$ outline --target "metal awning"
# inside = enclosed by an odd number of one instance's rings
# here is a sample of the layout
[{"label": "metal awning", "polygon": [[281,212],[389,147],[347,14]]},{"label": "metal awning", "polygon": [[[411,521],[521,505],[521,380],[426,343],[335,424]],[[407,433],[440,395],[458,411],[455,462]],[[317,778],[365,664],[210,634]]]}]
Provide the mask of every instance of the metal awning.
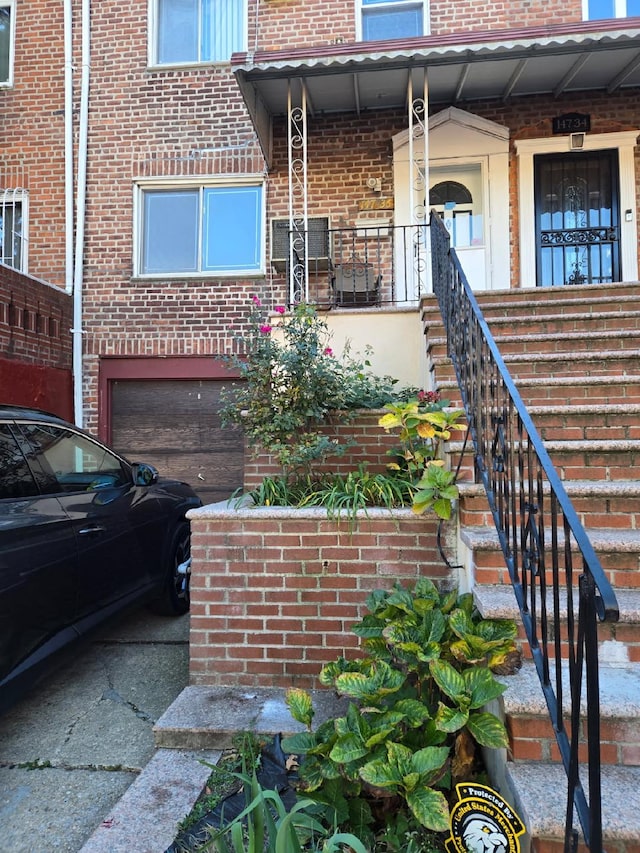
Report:
[{"label": "metal awning", "polygon": [[476,32],[380,42],[337,44],[313,48],[234,54],[230,63],[266,154],[269,149],[271,118],[287,114],[289,83],[307,88],[307,108],[313,116],[351,112],[360,114],[375,110],[406,107],[409,79],[418,87],[426,69],[430,105],[461,106],[482,100],[510,101],[515,98],[534,95],[556,96],[589,91],[610,93],[633,88],[640,108],[640,17],[621,20],[589,22],[514,30]]}]

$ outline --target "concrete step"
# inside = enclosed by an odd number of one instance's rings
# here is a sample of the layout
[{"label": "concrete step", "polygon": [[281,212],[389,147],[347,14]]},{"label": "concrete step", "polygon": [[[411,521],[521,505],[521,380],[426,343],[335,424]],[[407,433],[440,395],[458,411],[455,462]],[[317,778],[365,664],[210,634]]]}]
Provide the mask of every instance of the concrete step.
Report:
[{"label": "concrete step", "polygon": [[[506,725],[509,735],[509,758],[513,762],[533,761],[560,762],[561,758],[536,669],[532,661],[524,661],[523,666],[516,674],[499,678],[508,688],[500,700],[498,714]],[[601,762],[605,764],[640,767],[640,745],[637,740],[640,729],[640,664],[609,665],[601,661],[599,668],[600,702],[600,730]],[[586,691],[583,691],[581,710],[581,727],[579,739],[580,761],[585,761],[587,744],[586,731]],[[568,671],[563,674],[564,722],[569,730],[570,694]],[[551,680],[555,681],[555,667],[551,667]]]},{"label": "concrete step", "polygon": [[[591,329],[586,326],[581,329],[570,328],[561,323],[553,324],[541,323],[539,329],[531,328],[533,321],[525,322],[512,321],[508,328],[503,329],[491,323],[491,331],[503,357],[515,353],[528,353],[532,358],[542,353],[555,353],[559,356],[573,355],[576,350],[599,351],[621,351],[640,348],[640,311],[636,319],[639,326],[630,328],[630,319],[616,314],[618,328],[600,331]],[[447,355],[447,338],[430,333],[427,339],[427,350],[435,359]],[[557,325],[557,330],[553,330],[553,325]]]},{"label": "concrete step", "polygon": [[[637,372],[640,366],[640,349],[608,351],[576,351],[559,356],[558,352],[542,352],[537,354],[522,352],[503,354],[503,360],[516,384],[520,386],[520,381],[532,378],[547,379],[550,375],[556,379],[564,377],[570,378],[577,377],[583,382],[591,377],[614,377],[624,375],[632,375]],[[446,370],[449,363],[448,355],[432,357],[433,368],[437,374],[440,368]]]},{"label": "concrete step", "polygon": [[[532,408],[548,405],[555,408],[563,404],[568,407],[590,405],[596,407],[635,405],[640,405],[640,370],[634,373],[614,376],[596,375],[588,377],[564,376],[532,377],[513,379],[525,405]],[[461,400],[453,367],[449,361],[443,361],[434,367],[433,374],[434,389],[450,400],[453,406],[460,406]]]},{"label": "concrete step", "polygon": [[596,439],[621,440],[640,439],[640,404],[630,404],[595,406],[591,404],[576,406],[530,406],[528,411],[542,438],[546,440],[591,440]]},{"label": "concrete step", "polygon": [[[567,480],[563,484],[581,523],[587,528],[614,528],[618,530],[640,530],[640,482],[636,480],[622,480],[618,481],[602,480]],[[459,521],[462,526],[491,526],[493,522],[486,494],[482,485],[468,482],[459,482],[460,497],[459,506]]]},{"label": "concrete step", "polygon": [[[517,764],[508,761],[500,791],[527,826],[527,835],[522,845],[523,853],[563,853],[567,792],[566,774],[562,768],[555,764],[536,762]],[[638,840],[640,836],[640,768],[610,766],[603,769],[602,780],[602,809],[604,848],[615,853],[638,853]],[[577,849],[584,851],[584,844]],[[574,823],[578,828],[577,817]]]},{"label": "concrete step", "polygon": [[[575,480],[588,481],[623,481],[640,478],[640,438],[630,440],[546,441],[544,445],[561,480],[566,481]],[[463,442],[450,442],[448,449],[456,463],[463,450]],[[467,469],[471,468],[474,452],[472,443],[468,441],[464,451],[470,460],[464,465]]]},{"label": "concrete step", "polygon": [[[293,719],[285,702],[285,689],[252,687],[217,687],[193,685],[186,687],[153,727],[156,747],[175,749],[223,749],[231,747],[234,734],[243,731],[253,731],[259,734],[291,734],[304,731],[305,727]],[[345,715],[348,706],[347,702],[328,690],[310,691],[315,711],[313,723],[314,729],[324,721]]]},{"label": "concrete step", "polygon": [[[620,614],[618,623],[600,623],[598,629],[600,663],[614,667],[636,666],[640,661],[640,588],[615,588]],[[477,607],[485,618],[494,619],[508,618],[520,623],[520,615],[511,583],[508,579],[505,583],[492,585],[476,582],[473,593]],[[566,620],[566,593],[560,590],[560,618]],[[523,645],[523,655],[525,659],[530,657],[528,649]],[[551,600],[549,595],[548,602],[549,614],[551,614]],[[520,636],[521,642],[527,643],[521,630]],[[640,678],[635,686],[640,692]],[[639,670],[634,670],[637,679],[640,675]],[[640,720],[636,731],[640,733]]]},{"label": "concrete step", "polygon": [[[624,589],[633,590],[640,590],[640,530],[617,530],[609,528],[589,528],[587,534],[609,581],[617,593]],[[493,527],[467,527],[460,527],[459,536],[462,546],[466,549],[472,560],[473,575],[476,583],[481,585],[510,584],[510,580],[496,532]],[[560,549],[564,548],[564,538],[560,530],[558,539]]]}]

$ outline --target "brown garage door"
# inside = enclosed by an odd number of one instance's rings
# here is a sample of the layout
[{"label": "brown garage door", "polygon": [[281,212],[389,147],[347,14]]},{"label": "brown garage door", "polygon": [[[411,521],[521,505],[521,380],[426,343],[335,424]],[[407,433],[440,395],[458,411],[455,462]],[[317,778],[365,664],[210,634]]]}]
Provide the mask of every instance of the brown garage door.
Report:
[{"label": "brown garage door", "polygon": [[221,427],[219,414],[220,394],[225,382],[216,380],[115,380],[111,384],[111,442],[114,448],[132,461],[143,461],[155,465],[162,475],[178,478],[191,484],[205,504],[228,498],[243,483],[243,446],[241,430]]}]

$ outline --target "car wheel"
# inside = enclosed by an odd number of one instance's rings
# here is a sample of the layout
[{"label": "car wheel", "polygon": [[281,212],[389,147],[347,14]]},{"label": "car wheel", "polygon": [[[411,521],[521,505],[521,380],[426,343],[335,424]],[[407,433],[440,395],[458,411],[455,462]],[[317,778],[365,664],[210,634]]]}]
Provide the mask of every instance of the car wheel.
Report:
[{"label": "car wheel", "polygon": [[189,591],[191,564],[190,549],[190,525],[184,521],[177,527],[171,540],[165,559],[166,570],[164,575],[165,583],[163,591],[159,599],[152,603],[152,608],[157,612],[164,615],[181,615],[189,611],[190,605],[190,596]]}]

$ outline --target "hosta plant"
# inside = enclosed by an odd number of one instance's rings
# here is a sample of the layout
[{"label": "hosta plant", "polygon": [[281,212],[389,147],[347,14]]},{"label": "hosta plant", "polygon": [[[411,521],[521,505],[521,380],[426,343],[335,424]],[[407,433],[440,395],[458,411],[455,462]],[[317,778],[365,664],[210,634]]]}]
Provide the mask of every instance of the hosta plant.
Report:
[{"label": "hosta plant", "polygon": [[507,746],[507,735],[501,720],[482,708],[506,689],[495,677],[493,671],[513,671],[519,664],[515,623],[510,620],[484,620],[474,608],[471,596],[439,591],[429,579],[420,579],[411,591],[398,584],[391,590],[377,590],[367,599],[368,614],[352,630],[361,638],[364,657],[349,661],[342,658],[323,667],[319,681],[349,700],[347,713],[312,730],[313,708],[309,693],[298,688],[288,691],[287,701],[292,716],[307,727],[307,731],[283,739],[283,750],[303,756],[300,768],[300,787],[305,796],[336,807],[338,826],[348,828],[362,838],[372,836],[401,815],[415,825],[438,832],[446,831],[449,824],[448,796],[458,782],[475,779],[480,765],[477,747],[498,748]]}]

